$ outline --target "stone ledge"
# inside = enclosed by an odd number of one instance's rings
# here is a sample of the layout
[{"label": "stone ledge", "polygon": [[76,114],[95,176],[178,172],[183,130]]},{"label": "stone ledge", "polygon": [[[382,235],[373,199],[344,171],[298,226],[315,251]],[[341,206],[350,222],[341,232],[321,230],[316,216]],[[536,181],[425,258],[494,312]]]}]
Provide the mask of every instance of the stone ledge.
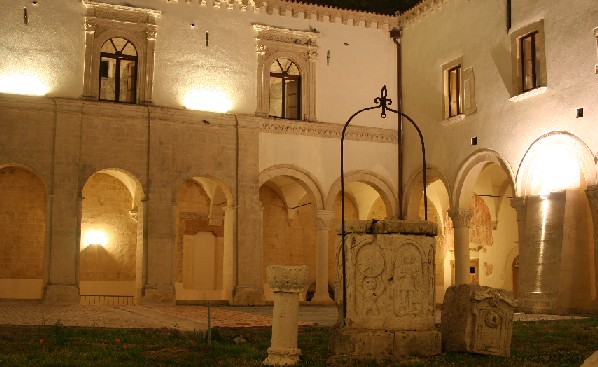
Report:
[{"label": "stone ledge", "polygon": [[[438,232],[437,224],[430,221],[418,220],[408,220],[386,219],[381,221],[365,220],[345,220],[345,231],[347,234],[352,233],[379,234],[413,234],[431,236],[436,236]],[[337,234],[341,234],[341,226],[340,223],[337,227]]]}]

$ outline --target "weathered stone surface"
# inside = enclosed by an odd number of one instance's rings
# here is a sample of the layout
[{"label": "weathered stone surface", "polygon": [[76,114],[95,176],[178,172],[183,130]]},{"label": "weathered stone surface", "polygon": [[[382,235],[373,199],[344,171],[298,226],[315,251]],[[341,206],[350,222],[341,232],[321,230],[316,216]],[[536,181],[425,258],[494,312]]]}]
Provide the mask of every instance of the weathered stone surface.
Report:
[{"label": "weathered stone surface", "polygon": [[[432,236],[436,236],[438,231],[436,223],[428,221],[418,220],[402,220],[390,218],[380,221],[352,220],[345,220],[345,233],[352,233],[385,234],[412,234]],[[341,223],[337,227],[337,233],[341,233]]]},{"label": "weathered stone surface", "polygon": [[299,266],[293,266],[271,265],[267,269],[268,282],[273,292],[277,292],[298,293],[302,291],[306,284],[309,267],[307,265]]},{"label": "weathered stone surface", "polygon": [[449,287],[445,295],[441,318],[441,330],[444,349],[448,351],[464,351],[485,354],[504,356],[509,356],[512,331],[512,325],[515,302],[510,299],[503,290],[471,284],[464,284],[456,286]]},{"label": "weathered stone surface", "polygon": [[440,334],[434,330],[434,281],[435,237],[435,228],[424,221],[400,221],[395,219],[380,221],[372,226],[372,221],[351,221],[347,223],[349,230],[345,240],[346,286],[346,313],[343,318],[342,254],[340,243],[337,249],[337,303],[339,307],[339,327],[334,332],[331,339],[331,348],[334,355],[331,361],[337,363],[349,358],[358,359],[382,359],[415,355],[434,355],[441,352]]},{"label": "weathered stone surface", "polygon": [[262,362],[266,365],[293,365],[298,362],[301,351],[297,347],[299,300],[298,294],[302,291],[306,284],[309,267],[305,265],[303,266],[288,266],[272,265],[267,268],[267,272],[269,284],[274,292],[274,303],[271,346],[268,350],[268,357]]}]

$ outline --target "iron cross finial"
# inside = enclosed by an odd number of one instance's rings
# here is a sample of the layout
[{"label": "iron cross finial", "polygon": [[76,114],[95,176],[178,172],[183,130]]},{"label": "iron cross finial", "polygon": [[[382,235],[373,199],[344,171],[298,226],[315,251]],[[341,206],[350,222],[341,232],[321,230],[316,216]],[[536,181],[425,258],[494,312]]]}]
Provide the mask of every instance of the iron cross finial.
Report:
[{"label": "iron cross finial", "polygon": [[381,96],[375,98],[374,103],[377,103],[381,108],[381,117],[384,118],[386,117],[386,108],[392,104],[392,100],[387,98],[387,90],[386,85],[384,85],[381,90]]}]

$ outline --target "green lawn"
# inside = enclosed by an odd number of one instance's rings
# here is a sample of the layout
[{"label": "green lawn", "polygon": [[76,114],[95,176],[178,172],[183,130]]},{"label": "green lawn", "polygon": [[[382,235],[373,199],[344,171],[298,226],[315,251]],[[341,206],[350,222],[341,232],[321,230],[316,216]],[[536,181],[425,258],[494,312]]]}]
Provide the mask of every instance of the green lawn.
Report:
[{"label": "green lawn", "polygon": [[[48,326],[0,326],[0,366],[219,366],[232,366],[237,367],[260,366],[270,342],[270,328],[233,329],[214,329],[212,345],[207,345],[204,336],[197,333],[184,333],[173,329],[144,330],[65,327],[61,325]],[[578,366],[598,348],[598,317],[582,320],[527,322],[514,323],[511,357],[507,358],[459,353],[446,353],[432,358],[379,364],[383,366],[402,365],[425,366]],[[327,349],[329,329],[322,327],[306,327],[300,329],[299,346],[303,352],[299,366],[325,366],[329,354]],[[353,366],[379,366],[372,362],[355,364]],[[236,344],[235,337],[242,335],[246,342]]]}]

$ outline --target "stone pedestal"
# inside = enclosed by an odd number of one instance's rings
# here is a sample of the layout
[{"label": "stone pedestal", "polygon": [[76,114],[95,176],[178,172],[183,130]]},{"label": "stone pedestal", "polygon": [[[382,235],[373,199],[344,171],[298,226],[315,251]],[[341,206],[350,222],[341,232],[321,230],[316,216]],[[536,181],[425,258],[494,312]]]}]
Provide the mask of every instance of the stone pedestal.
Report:
[{"label": "stone pedestal", "polygon": [[309,267],[307,265],[301,266],[284,266],[274,265],[267,268],[268,281],[270,286],[274,293],[274,302],[271,346],[268,350],[268,356],[263,363],[266,365],[293,365],[298,362],[301,351],[297,347],[298,322],[299,304],[299,293],[303,291],[307,281]]},{"label": "stone pedestal", "polygon": [[516,304],[506,294],[504,290],[470,284],[449,287],[445,295],[441,321],[441,330],[443,343],[445,351],[461,351],[509,357],[511,340],[513,315]]},{"label": "stone pedestal", "polygon": [[66,285],[50,284],[46,286],[44,298],[43,302],[47,304],[80,304],[79,289],[76,285]]},{"label": "stone pedestal", "polygon": [[381,360],[412,356],[431,356],[441,353],[441,342],[440,333],[434,329],[434,287],[435,237],[437,230],[435,223],[418,220],[403,220],[389,219],[374,223],[370,221],[345,221],[345,229],[347,234],[345,243],[346,259],[346,315],[343,314],[342,263],[340,240],[337,250],[337,278],[336,297],[339,310],[339,323],[331,335],[330,346],[333,354],[330,363],[342,365],[349,360],[363,360],[372,359]]}]

